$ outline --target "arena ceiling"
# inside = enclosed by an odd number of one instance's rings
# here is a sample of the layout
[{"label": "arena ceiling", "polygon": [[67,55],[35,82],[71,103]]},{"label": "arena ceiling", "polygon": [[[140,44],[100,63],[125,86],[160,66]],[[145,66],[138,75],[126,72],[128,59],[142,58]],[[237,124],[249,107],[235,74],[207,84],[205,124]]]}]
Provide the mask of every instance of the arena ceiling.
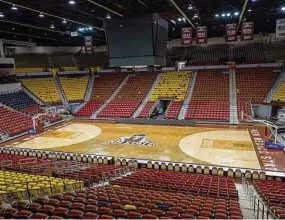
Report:
[{"label": "arena ceiling", "polygon": [[[116,17],[136,15],[151,13],[158,13],[169,22],[169,39],[179,38],[181,27],[187,27],[191,26],[187,18],[194,26],[201,25],[206,25],[208,28],[209,37],[220,37],[224,35],[224,26],[228,23],[238,23],[244,4],[246,6],[242,20],[251,21],[255,22],[255,29],[256,33],[266,33],[275,31],[275,24],[276,18],[285,18],[285,0],[178,0],[74,0],[75,4],[70,4],[70,0],[0,0],[0,38],[34,42],[40,45],[62,45],[66,46],[75,45],[83,45],[83,37],[71,37],[71,32],[81,29],[82,35],[93,35],[95,45],[105,45],[104,19],[113,19]],[[187,19],[184,18],[179,9],[184,13]]]}]

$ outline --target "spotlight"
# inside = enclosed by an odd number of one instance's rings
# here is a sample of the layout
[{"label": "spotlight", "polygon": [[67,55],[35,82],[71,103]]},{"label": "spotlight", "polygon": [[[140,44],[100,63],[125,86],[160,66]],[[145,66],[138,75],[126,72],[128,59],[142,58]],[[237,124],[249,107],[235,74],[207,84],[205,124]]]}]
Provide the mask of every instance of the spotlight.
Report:
[{"label": "spotlight", "polygon": [[225,14],[223,12],[222,17],[225,17]]},{"label": "spotlight", "polygon": [[1,12],[0,14],[0,18],[3,18],[4,16]]},{"label": "spotlight", "polygon": [[232,15],[229,13],[227,13],[227,17],[230,17]]},{"label": "spotlight", "polygon": [[188,9],[191,10],[193,9],[193,6],[189,6]]},{"label": "spotlight", "polygon": [[219,16],[219,14],[216,14],[215,17],[218,18]]},{"label": "spotlight", "polygon": [[67,21],[65,19],[61,22],[64,24],[67,24]]},{"label": "spotlight", "polygon": [[50,28],[53,29],[55,29],[55,26],[52,24]]},{"label": "spotlight", "polygon": [[250,8],[246,11],[251,12],[253,10]]},{"label": "spotlight", "polygon": [[106,19],[111,19],[111,18],[110,14],[107,14]]},{"label": "spotlight", "polygon": [[284,11],[285,11],[285,7],[282,7],[281,10]]},{"label": "spotlight", "polygon": [[236,16],[240,14],[237,12],[234,13],[235,17]]},{"label": "spotlight", "polygon": [[44,16],[45,15],[41,13],[40,12],[39,17],[43,18]]},{"label": "spotlight", "polygon": [[74,0],[70,0],[69,3],[69,4],[74,5],[75,3],[75,1]]},{"label": "spotlight", "polygon": [[182,19],[180,18],[176,19],[179,21],[182,21]]}]

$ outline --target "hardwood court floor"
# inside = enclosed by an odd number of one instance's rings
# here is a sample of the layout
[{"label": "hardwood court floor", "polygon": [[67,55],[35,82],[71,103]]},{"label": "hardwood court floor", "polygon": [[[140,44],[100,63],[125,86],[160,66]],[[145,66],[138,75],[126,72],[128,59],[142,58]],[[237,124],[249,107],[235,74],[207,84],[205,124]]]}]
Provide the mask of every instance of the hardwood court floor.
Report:
[{"label": "hardwood court floor", "polygon": [[260,168],[256,154],[247,129],[214,128],[208,127],[159,126],[149,125],[115,124],[101,123],[87,123],[74,122],[65,125],[61,128],[50,130],[38,137],[25,138],[25,142],[12,143],[11,146],[22,148],[42,149],[68,152],[87,153],[144,159],[161,160],[177,162],[182,162],[197,163],[213,165],[229,166],[249,168]]}]

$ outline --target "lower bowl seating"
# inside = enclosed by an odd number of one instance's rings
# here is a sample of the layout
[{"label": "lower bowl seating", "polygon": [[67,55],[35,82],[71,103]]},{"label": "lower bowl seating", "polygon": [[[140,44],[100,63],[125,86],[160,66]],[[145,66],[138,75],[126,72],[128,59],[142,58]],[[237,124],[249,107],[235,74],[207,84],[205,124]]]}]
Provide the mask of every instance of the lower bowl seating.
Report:
[{"label": "lower bowl seating", "polygon": [[9,135],[9,136],[13,136],[27,131],[32,129],[33,128],[32,119],[18,112],[4,107],[0,107],[0,116],[1,114],[0,121],[0,132],[3,132]]}]

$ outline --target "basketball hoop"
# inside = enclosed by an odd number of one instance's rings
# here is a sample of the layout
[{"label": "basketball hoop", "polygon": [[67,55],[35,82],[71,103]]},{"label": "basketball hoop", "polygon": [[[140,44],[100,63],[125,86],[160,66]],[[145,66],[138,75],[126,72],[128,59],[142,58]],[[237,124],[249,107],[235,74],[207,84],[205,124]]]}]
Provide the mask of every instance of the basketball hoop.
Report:
[{"label": "basketball hoop", "polygon": [[241,114],[241,121],[247,122],[246,121],[253,123],[254,122],[255,122],[263,124],[265,127],[270,128],[271,132],[270,137],[269,135],[268,140],[272,137],[274,138],[274,143],[276,143],[278,134],[277,132],[278,130],[278,126],[272,122],[265,120],[261,120],[255,119],[250,116],[246,114],[242,111]]}]

